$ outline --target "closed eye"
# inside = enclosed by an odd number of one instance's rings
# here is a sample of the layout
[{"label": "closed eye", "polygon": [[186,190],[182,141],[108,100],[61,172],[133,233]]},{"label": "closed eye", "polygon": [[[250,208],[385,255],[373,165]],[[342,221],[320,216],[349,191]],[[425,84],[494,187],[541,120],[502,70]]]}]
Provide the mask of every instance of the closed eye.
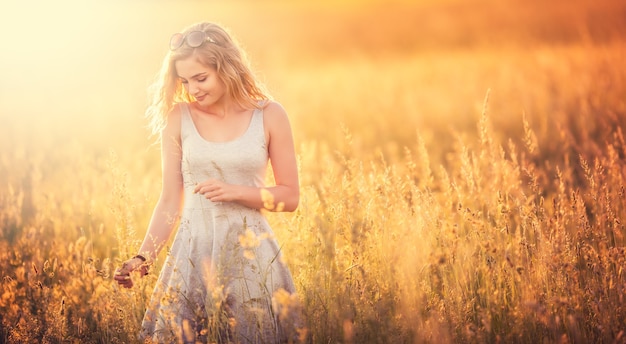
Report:
[{"label": "closed eye", "polygon": [[[204,82],[209,77],[205,74],[207,73],[199,73],[199,74],[192,76],[191,79],[194,79],[198,82]],[[179,77],[180,82],[183,84],[188,84],[188,80],[183,78]]]}]

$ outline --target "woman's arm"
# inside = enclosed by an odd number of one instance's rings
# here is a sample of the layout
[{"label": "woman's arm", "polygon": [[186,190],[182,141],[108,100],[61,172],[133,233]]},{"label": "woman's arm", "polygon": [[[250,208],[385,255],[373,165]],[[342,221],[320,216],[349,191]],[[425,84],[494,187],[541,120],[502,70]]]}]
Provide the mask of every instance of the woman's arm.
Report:
[{"label": "woman's arm", "polygon": [[[139,255],[150,261],[154,260],[158,255],[160,250],[169,238],[178,222],[183,202],[183,183],[181,169],[181,162],[182,154],[180,140],[180,111],[176,107],[168,118],[168,122],[161,134],[162,187],[159,199],[154,209],[148,229],[139,251]],[[135,257],[126,261],[116,272],[115,278],[121,286],[132,287],[132,281],[128,277],[130,272],[143,265],[144,261],[139,258]]]},{"label": "woman's arm", "polygon": [[262,194],[262,189],[267,190],[273,200],[274,207],[268,210],[281,211],[293,211],[297,208],[299,201],[299,182],[293,136],[287,113],[281,105],[275,102],[271,102],[264,108],[264,124],[269,156],[276,184],[275,186],[261,188],[238,185],[231,185],[214,179],[201,182],[194,191],[203,195],[208,199],[214,202],[235,202],[251,208],[258,209],[265,208],[265,198]]},{"label": "woman's arm", "polygon": [[181,162],[182,156],[180,134],[180,114],[177,107],[168,119],[168,123],[161,134],[161,141],[162,149],[161,153],[162,167],[162,190],[158,201],[153,213],[146,235],[140,248],[139,253],[149,260],[155,259],[163,245],[169,238],[178,221],[183,202],[183,182],[181,168]]}]

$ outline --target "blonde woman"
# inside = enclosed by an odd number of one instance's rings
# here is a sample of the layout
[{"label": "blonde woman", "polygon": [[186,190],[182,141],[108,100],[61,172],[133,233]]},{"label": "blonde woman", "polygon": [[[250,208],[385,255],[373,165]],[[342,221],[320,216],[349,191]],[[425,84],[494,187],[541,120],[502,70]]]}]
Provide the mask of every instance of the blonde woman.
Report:
[{"label": "blonde woman", "polygon": [[[154,342],[212,342],[273,343],[285,340],[287,333],[272,305],[272,297],[277,293],[295,293],[291,273],[281,260],[280,249],[261,210],[294,211],[299,203],[299,184],[292,132],[286,112],[277,102],[273,101],[252,74],[242,51],[223,28],[213,23],[199,23],[173,35],[158,80],[153,87],[153,99],[147,111],[154,133],[160,133],[163,181],[161,193],[153,213],[147,233],[137,255],[126,261],[117,269],[114,279],[123,287],[132,288],[131,272],[136,270],[145,275],[149,263],[154,260],[174,229],[178,228],[143,320],[141,337]],[[268,188],[263,185],[269,160],[276,184]]]}]

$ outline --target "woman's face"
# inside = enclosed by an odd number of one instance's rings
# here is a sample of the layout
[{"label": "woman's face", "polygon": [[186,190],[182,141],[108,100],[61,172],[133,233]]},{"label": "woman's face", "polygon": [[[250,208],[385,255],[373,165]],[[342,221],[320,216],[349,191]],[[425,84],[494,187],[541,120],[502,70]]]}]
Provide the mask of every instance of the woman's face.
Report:
[{"label": "woman's face", "polygon": [[179,60],[175,62],[175,68],[178,76],[189,94],[194,97],[200,106],[209,106],[221,100],[226,92],[226,88],[218,77],[217,71],[213,67],[207,66],[201,63],[193,55],[185,59]]}]

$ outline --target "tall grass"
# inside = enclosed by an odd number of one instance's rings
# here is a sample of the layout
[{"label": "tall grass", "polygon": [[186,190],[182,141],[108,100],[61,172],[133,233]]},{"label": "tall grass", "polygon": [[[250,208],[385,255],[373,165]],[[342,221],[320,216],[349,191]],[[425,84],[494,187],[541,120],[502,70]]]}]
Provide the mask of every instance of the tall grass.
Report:
[{"label": "tall grass", "polygon": [[[319,343],[509,343],[617,343],[626,342],[626,238],[626,138],[626,119],[624,45],[618,42],[586,43],[549,47],[437,51],[353,59],[347,62],[320,61],[316,64],[268,65],[269,85],[291,114],[297,145],[302,190],[300,207],[296,212],[267,214],[293,274],[305,317],[306,342]],[[40,129],[37,140],[28,140],[26,126],[6,122],[0,142],[0,342],[21,343],[39,342],[134,343],[157,274],[138,279],[133,290],[120,289],[111,279],[114,268],[137,249],[159,190],[158,150],[146,148],[147,142],[131,138],[140,130],[111,128],[102,137],[114,132],[123,136],[124,149],[80,146],[81,135],[71,141]],[[281,294],[278,301],[288,306],[292,301]]]}]

